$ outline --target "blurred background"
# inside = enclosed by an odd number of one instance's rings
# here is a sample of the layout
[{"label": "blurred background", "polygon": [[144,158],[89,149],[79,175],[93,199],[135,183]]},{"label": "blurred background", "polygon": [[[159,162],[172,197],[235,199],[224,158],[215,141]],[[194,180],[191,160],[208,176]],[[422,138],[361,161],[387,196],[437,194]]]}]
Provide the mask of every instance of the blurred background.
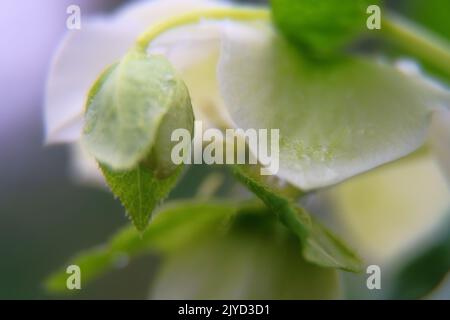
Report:
[{"label": "blurred background", "polygon": [[[0,299],[34,299],[51,298],[42,287],[42,280],[60,266],[75,253],[103,242],[119,228],[128,222],[119,203],[105,190],[78,184],[71,179],[68,169],[69,155],[66,146],[44,146],[42,111],[46,78],[52,55],[66,29],[66,8],[72,4],[80,5],[83,15],[110,11],[125,2],[120,0],[1,0],[0,5],[0,86],[1,96],[0,119]],[[146,298],[151,278],[157,264],[154,258],[146,257],[133,262],[125,269],[112,272],[81,291],[77,298]],[[439,24],[422,10],[416,9],[427,0],[390,1],[405,14],[421,19],[437,32],[450,32],[448,25]],[[173,197],[189,196],[202,170],[193,169],[187,177],[182,189],[175,190]],[[449,15],[445,10],[435,10],[436,15]],[[448,298],[449,288],[440,295]]]}]

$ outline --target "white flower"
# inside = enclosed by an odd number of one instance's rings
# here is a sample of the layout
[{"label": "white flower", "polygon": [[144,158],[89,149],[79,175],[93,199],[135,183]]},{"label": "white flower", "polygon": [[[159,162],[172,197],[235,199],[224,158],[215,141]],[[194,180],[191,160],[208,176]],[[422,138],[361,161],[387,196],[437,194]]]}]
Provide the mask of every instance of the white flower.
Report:
[{"label": "white flower", "polygon": [[[217,23],[205,22],[168,31],[151,44],[149,52],[164,54],[179,72],[189,89],[196,117],[213,126],[229,125],[247,129],[280,129],[280,177],[303,190],[308,190],[334,185],[349,178],[405,156],[420,148],[427,141],[428,133],[433,132],[432,144],[445,169],[450,162],[449,121],[441,117],[435,119],[431,130],[431,118],[439,112],[445,114],[450,102],[450,94],[448,90],[432,83],[419,74],[404,73],[386,64],[376,63],[373,59],[353,58],[324,68],[308,65],[295,49],[279,36],[268,22],[242,23],[222,21]],[[69,31],[55,57],[48,81],[46,108],[46,133],[48,142],[77,142],[82,132],[84,104],[88,90],[103,69],[120,58],[133,43],[137,35],[152,24],[195,9],[216,8],[230,5],[221,2],[201,0],[167,0],[141,2],[125,8],[111,16],[93,18],[84,22],[81,31]],[[391,237],[391,242],[401,241],[392,248],[402,247],[414,237],[413,231],[433,224],[442,216],[443,208],[448,205],[448,188],[434,169],[434,163],[424,160],[416,165],[406,165],[397,169],[380,168],[367,175],[369,182],[358,184],[364,176],[334,188],[338,212],[345,212],[348,225],[352,228],[358,224],[349,217],[359,210],[376,210],[377,206],[359,207],[357,201],[353,202],[353,182],[358,188],[382,188],[372,193],[385,214],[389,214],[394,219],[409,213],[418,219],[406,228],[407,236],[403,233]],[[419,174],[417,180],[423,179],[432,186],[414,189],[420,196],[415,197],[412,188],[410,194],[401,191],[413,182],[406,178],[411,174]],[[84,166],[84,157],[77,157],[77,166],[83,168],[88,177],[101,178],[95,165]],[[369,236],[359,224],[359,236]],[[385,194],[386,185],[397,186]],[[379,173],[386,178],[369,178]],[[360,223],[371,226],[371,220]],[[422,201],[419,205],[413,205],[415,200]],[[381,235],[370,235],[374,240]]]}]

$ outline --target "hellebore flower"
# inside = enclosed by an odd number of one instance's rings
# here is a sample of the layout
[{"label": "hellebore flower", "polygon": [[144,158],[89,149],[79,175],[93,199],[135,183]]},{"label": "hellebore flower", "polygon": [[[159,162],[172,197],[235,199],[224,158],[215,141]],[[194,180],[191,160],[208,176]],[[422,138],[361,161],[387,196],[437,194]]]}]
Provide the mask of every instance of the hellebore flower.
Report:
[{"label": "hellebore flower", "polygon": [[[225,127],[264,129],[280,129],[280,169],[277,176],[304,191],[330,187],[328,192],[338,212],[356,240],[362,239],[360,249],[378,258],[384,255],[373,249],[385,235],[393,249],[385,255],[392,257],[401,248],[415,240],[420,230],[428,230],[441,218],[448,203],[448,188],[429,151],[410,160],[406,159],[383,166],[406,156],[421,148],[428,141],[439,158],[447,175],[450,143],[448,113],[450,94],[448,90],[419,74],[406,73],[391,65],[366,57],[349,57],[324,64],[312,64],[275,31],[270,22],[203,21],[196,24],[178,27],[164,33],[151,43],[148,52],[163,54],[171,63],[185,83],[190,93],[195,117],[214,127],[221,129]],[[46,130],[48,143],[63,142],[77,143],[81,135],[85,100],[90,87],[101,71],[124,55],[138,34],[150,25],[193,10],[231,7],[228,3],[196,0],[169,0],[137,3],[119,11],[110,17],[93,18],[84,22],[81,30],[69,32],[57,53],[48,79],[46,113]],[[90,166],[87,176],[100,176],[95,166]],[[383,221],[379,228],[374,220]],[[348,179],[368,171],[370,173]]]}]

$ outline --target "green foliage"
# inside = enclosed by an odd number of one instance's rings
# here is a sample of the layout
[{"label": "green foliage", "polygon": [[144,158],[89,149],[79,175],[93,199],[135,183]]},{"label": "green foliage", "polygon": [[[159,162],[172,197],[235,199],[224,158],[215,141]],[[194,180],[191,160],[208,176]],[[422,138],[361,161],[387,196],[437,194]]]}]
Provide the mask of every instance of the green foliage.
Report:
[{"label": "green foliage", "polygon": [[328,230],[316,221],[303,209],[297,206],[293,200],[280,193],[264,179],[253,171],[255,167],[241,165],[234,167],[234,172],[237,177],[275,213],[277,214],[280,220],[291,232],[297,236],[301,243],[303,256],[306,260],[319,266],[337,268],[348,271],[359,272],[362,264],[360,258],[340,240]]},{"label": "green foliage", "polygon": [[[155,217],[148,229],[141,234],[132,228],[126,228],[113,237],[107,244],[82,253],[70,261],[82,269],[83,285],[87,284],[109,270],[119,266],[121,261],[151,252],[162,254],[162,263],[152,288],[152,298],[183,298],[187,299],[252,298],[278,299],[287,298],[337,298],[339,294],[338,276],[335,270],[321,268],[308,263],[299,254],[299,243],[292,233],[282,226],[274,214],[259,204],[219,202],[196,203],[192,202],[177,202],[163,207]],[[66,285],[67,275],[64,270],[60,270],[46,280],[46,286],[51,292],[58,293],[68,292]],[[194,282],[195,286],[187,285]]]},{"label": "green foliage", "polygon": [[[184,128],[192,132],[193,128],[193,114],[188,92],[185,85],[178,77],[169,62],[162,56],[147,56],[145,52],[132,50],[117,64],[112,66],[103,74],[92,88],[87,101],[83,142],[91,154],[101,163],[107,165],[115,170],[130,170],[147,157],[153,148],[158,152],[165,151],[162,155],[158,155],[156,165],[162,167],[161,172],[165,175],[169,175],[173,167],[166,168],[167,164],[167,147],[171,145],[167,132],[174,128]],[[172,116],[177,113],[177,117]]]},{"label": "green foliage", "polygon": [[419,299],[424,298],[434,290],[439,284],[450,272],[450,217],[445,224],[444,222],[440,230],[436,232],[432,241],[424,242],[428,244],[419,250],[416,250],[411,256],[399,269],[394,278],[393,287],[390,298],[395,299]]},{"label": "green foliage", "polygon": [[319,1],[315,0],[271,0],[272,12],[273,19],[275,24],[279,29],[289,40],[298,45],[315,57],[328,57],[348,44],[364,31],[366,27],[366,20],[368,16],[366,12],[368,6],[374,4],[379,4],[379,0],[323,0]]},{"label": "green foliage", "polygon": [[447,40],[450,40],[450,21],[448,18],[448,14],[450,11],[450,2],[447,0],[429,0],[425,1],[421,0],[409,0],[404,3],[405,7],[401,12],[423,26]]},{"label": "green foliage", "polygon": [[[129,259],[142,254],[150,252],[167,254],[176,251],[198,239],[202,239],[205,234],[220,232],[230,219],[238,211],[238,205],[227,202],[186,202],[169,203],[160,208],[148,228],[142,233],[137,232],[134,227],[127,227],[120,231],[105,245],[83,252],[71,259],[70,264],[78,265],[82,271],[83,283],[87,284],[109,270],[117,266],[120,261],[125,258]],[[67,275],[64,270],[59,270],[49,277],[46,282],[46,288],[52,292],[65,292]]]}]

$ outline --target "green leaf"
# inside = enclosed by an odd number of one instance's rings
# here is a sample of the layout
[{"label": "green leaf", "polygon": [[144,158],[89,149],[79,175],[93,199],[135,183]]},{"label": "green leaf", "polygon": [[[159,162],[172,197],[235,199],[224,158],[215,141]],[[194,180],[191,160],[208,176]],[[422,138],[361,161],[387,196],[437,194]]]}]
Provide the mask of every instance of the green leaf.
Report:
[{"label": "green leaf", "polygon": [[242,165],[235,165],[233,168],[233,173],[243,184],[263,201],[265,205],[278,215],[280,221],[291,229],[291,230],[301,241],[306,241],[311,227],[311,220],[308,214],[303,211],[295,207],[293,201],[279,193],[271,183],[268,176],[260,176],[257,171],[258,166]]},{"label": "green leaf", "polygon": [[360,272],[362,264],[360,258],[340,240],[328,230],[317,222],[303,209],[297,206],[292,199],[287,196],[285,189],[280,192],[270,184],[268,179],[258,175],[255,167],[242,165],[233,167],[234,172],[238,179],[242,182],[274,212],[278,215],[279,219],[301,242],[303,257],[310,262],[323,267],[331,267],[353,272]]},{"label": "green leaf", "polygon": [[366,11],[369,5],[379,4],[379,0],[353,0],[349,1],[335,0],[271,0],[272,14],[274,23],[289,40],[298,45],[304,50],[316,57],[321,57],[328,56],[337,50],[341,49],[352,41],[366,29],[366,21],[368,17]]},{"label": "green leaf", "polygon": [[168,61],[162,56],[149,56],[144,52],[132,50],[118,63],[107,69],[92,88],[87,101],[84,132],[82,137],[84,145],[97,160],[115,170],[130,170],[145,159],[153,149],[158,154],[151,159],[156,160],[155,166],[166,176],[176,167],[171,165],[169,148],[171,144],[170,137],[167,133],[174,128],[184,128],[192,132],[193,128],[193,113],[188,92],[186,87]]},{"label": "green leaf", "polygon": [[421,146],[426,138],[432,112],[440,106],[450,106],[450,94],[432,86],[421,78],[409,76],[390,66],[368,59],[352,57],[326,64],[318,64],[304,59],[295,48],[275,33],[270,26],[262,25],[258,27],[231,22],[227,24],[223,39],[222,52],[218,70],[219,85],[224,102],[235,125],[242,129],[279,129],[280,142],[279,149],[279,170],[277,175],[303,190],[311,190],[335,184],[348,178],[409,154]]},{"label": "green leaf", "polygon": [[[202,239],[205,235],[223,230],[228,220],[237,212],[238,208],[236,204],[225,202],[209,202],[197,203],[185,201],[167,204],[158,211],[149,227],[142,233],[137,232],[133,227],[127,227],[120,231],[106,244],[81,253],[72,259],[65,265],[79,265],[85,285],[113,268],[120,266],[120,262],[149,252],[162,253],[166,254],[176,251],[198,239]],[[67,292],[66,281],[68,276],[64,268],[51,275],[46,281],[46,288],[53,292]]]},{"label": "green leaf", "polygon": [[393,279],[393,284],[390,299],[419,299],[424,298],[434,290],[450,271],[450,218],[447,218],[440,229],[435,232],[434,238],[428,241],[425,241],[426,245],[413,253],[406,262],[399,267]]},{"label": "green leaf", "polygon": [[264,211],[242,212],[235,216],[229,231],[224,234],[210,234],[206,240],[179,249],[175,254],[169,255],[162,262],[161,269],[157,274],[151,290],[150,298],[157,299],[334,299],[339,298],[340,292],[338,275],[337,270],[315,266],[309,263],[298,253],[300,249],[298,240],[284,227],[280,224],[273,213]]},{"label": "green leaf", "polygon": [[403,4],[404,9],[400,11],[407,16],[413,19],[418,23],[428,28],[432,31],[448,40],[450,39],[450,21],[448,18],[448,12],[450,12],[450,2],[446,0],[429,0],[425,1],[421,0],[408,0],[408,2]]},{"label": "green leaf", "polygon": [[338,268],[346,271],[355,272],[361,272],[362,268],[362,262],[359,256],[351,249],[339,238],[326,228],[314,219],[312,219],[313,221],[310,231],[310,233],[303,248],[303,255],[305,259],[320,266]]},{"label": "green leaf", "polygon": [[141,164],[132,170],[124,171],[115,171],[110,169],[104,165],[99,165],[102,171],[108,185],[124,206],[128,215],[137,229],[142,232],[146,227],[149,221],[151,214],[156,206],[165,198],[175,185],[182,170],[182,166],[179,167],[177,171],[167,178],[161,178],[156,177],[154,171]]}]

